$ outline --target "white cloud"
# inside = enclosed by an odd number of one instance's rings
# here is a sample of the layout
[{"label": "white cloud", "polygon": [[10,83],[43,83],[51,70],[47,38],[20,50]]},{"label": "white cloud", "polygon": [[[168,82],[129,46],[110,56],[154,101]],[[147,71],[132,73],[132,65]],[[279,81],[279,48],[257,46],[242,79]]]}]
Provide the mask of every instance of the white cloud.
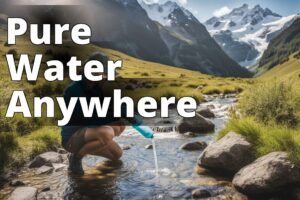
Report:
[{"label": "white cloud", "polygon": [[232,10],[226,6],[225,6],[221,8],[216,10],[213,12],[214,16],[219,17],[227,14],[231,12]]}]

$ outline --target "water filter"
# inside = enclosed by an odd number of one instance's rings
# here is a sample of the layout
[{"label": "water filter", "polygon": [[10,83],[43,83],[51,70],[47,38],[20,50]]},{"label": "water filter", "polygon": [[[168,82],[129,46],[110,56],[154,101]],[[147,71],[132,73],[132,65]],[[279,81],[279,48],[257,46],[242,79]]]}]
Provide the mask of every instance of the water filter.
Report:
[{"label": "water filter", "polygon": [[147,126],[137,125],[133,125],[133,128],[137,130],[140,134],[144,136],[145,138],[150,139],[154,138],[154,132],[151,128]]},{"label": "water filter", "polygon": [[142,125],[143,121],[141,117],[136,115],[132,121],[132,127],[136,130],[142,135],[146,138],[149,139],[155,138],[154,137],[154,132],[150,127],[146,126],[144,126]]}]

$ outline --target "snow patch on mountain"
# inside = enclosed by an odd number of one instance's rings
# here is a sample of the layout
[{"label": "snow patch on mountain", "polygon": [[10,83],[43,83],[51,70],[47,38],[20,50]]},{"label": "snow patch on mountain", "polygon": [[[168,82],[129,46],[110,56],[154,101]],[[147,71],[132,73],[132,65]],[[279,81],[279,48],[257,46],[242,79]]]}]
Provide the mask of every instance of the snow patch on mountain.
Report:
[{"label": "snow patch on mountain", "polygon": [[165,2],[164,4],[154,3],[149,4],[142,0],[139,0],[140,5],[145,9],[150,19],[159,23],[164,26],[171,26],[173,20],[176,20],[174,15],[171,14],[177,9],[181,9],[184,12],[187,17],[191,19],[192,18],[192,14],[186,9],[178,5],[177,3],[170,1]]},{"label": "snow patch on mountain", "polygon": [[[229,34],[235,42],[245,43],[253,47],[258,53],[254,58],[243,60],[235,60],[239,62],[241,66],[246,66],[255,65],[261,57],[263,53],[267,48],[270,41],[273,38],[290,25],[295,19],[296,15],[294,15],[283,17],[267,8],[264,9],[258,5],[252,8],[250,8],[246,3],[242,6],[234,9],[229,13],[219,17],[214,17],[210,19],[205,22],[206,27],[211,35],[216,39],[216,35],[220,36],[220,34]],[[233,54],[234,49],[227,48],[226,50],[223,48],[227,53],[229,55]],[[231,44],[226,44],[222,39],[222,43],[217,40],[220,46],[225,46]]]}]

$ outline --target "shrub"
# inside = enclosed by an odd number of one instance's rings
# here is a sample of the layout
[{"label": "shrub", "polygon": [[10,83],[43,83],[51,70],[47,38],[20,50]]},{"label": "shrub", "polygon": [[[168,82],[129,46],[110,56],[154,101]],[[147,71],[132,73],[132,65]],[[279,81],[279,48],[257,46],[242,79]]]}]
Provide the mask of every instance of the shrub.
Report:
[{"label": "shrub", "polygon": [[182,85],[182,83],[178,83],[174,82],[175,83],[170,83],[169,86],[172,87],[181,87]]},{"label": "shrub", "polygon": [[247,91],[243,96],[240,102],[241,113],[246,116],[252,116],[261,121],[267,123],[273,121],[277,123],[284,124],[291,126],[296,126],[298,122],[297,118],[298,118],[297,114],[300,110],[300,97],[299,92],[295,86],[291,82],[287,83],[275,81],[274,82],[266,83],[254,86],[256,87]]},{"label": "shrub", "polygon": [[206,87],[205,89],[204,87],[203,94],[209,95],[216,94],[221,94],[221,90],[217,88],[211,87]]},{"label": "shrub", "polygon": [[32,90],[32,92],[33,92],[35,96],[40,97],[51,96],[54,92],[50,83],[43,83],[45,84],[35,86]]},{"label": "shrub", "polygon": [[290,129],[283,125],[277,125],[272,123],[267,125],[257,122],[254,118],[248,117],[241,119],[235,117],[231,119],[224,129],[220,133],[218,136],[219,139],[223,137],[231,131],[233,131],[244,136],[253,145],[254,151],[253,155],[257,158],[259,157],[275,151],[284,151],[288,153],[291,160],[300,167],[300,129]]},{"label": "shrub", "polygon": [[147,73],[142,73],[141,76],[149,76],[149,74]]},{"label": "shrub", "polygon": [[0,173],[3,172],[4,167],[8,162],[10,160],[11,154],[14,149],[18,148],[18,144],[16,140],[16,135],[12,133],[2,133],[4,132],[0,133],[0,142],[1,140],[0,147]]},{"label": "shrub", "polygon": [[16,123],[16,130],[17,134],[22,135],[28,134],[29,133],[34,129],[31,122],[27,120],[21,119],[22,120],[18,120]]}]

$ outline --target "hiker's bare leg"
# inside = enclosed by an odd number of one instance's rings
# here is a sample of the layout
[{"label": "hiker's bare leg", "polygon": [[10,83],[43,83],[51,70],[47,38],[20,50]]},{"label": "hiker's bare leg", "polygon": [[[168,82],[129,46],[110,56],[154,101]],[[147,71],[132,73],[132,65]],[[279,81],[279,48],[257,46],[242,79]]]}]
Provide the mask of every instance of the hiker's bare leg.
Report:
[{"label": "hiker's bare leg", "polygon": [[118,136],[124,131],[125,127],[123,126],[100,126],[102,127],[93,128],[89,128],[86,130],[85,137],[86,144],[81,149],[79,153],[82,157],[88,154],[102,156],[112,160],[117,160],[121,157],[123,152],[121,148],[117,143],[113,141],[113,137]]}]

